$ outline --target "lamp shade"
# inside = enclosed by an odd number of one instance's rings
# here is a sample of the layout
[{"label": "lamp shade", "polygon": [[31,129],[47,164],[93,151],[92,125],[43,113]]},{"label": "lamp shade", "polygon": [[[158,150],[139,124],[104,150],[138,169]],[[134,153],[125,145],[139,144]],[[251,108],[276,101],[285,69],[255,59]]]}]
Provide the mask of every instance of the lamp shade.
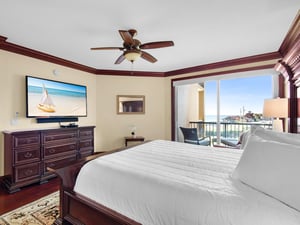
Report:
[{"label": "lamp shade", "polygon": [[125,55],[125,57],[128,61],[133,62],[140,57],[141,53],[140,51],[132,49],[133,50],[128,50],[126,51],[124,57]]},{"label": "lamp shade", "polygon": [[277,98],[273,99],[267,99],[264,101],[263,114],[266,117],[275,118],[277,119],[273,120],[273,130],[279,131],[282,132],[283,130],[283,128],[282,121],[278,119],[281,118],[285,118],[289,116],[288,114],[289,112],[288,99],[286,98]]},{"label": "lamp shade", "polygon": [[263,112],[263,116],[273,118],[284,118],[288,117],[288,99],[286,98],[277,98],[273,99],[266,99],[264,102]]}]

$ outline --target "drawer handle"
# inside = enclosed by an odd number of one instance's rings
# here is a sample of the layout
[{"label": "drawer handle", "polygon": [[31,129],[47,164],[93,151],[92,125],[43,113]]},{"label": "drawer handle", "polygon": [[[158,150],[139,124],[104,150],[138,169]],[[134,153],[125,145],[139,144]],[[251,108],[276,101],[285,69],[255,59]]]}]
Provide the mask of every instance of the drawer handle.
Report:
[{"label": "drawer handle", "polygon": [[57,151],[55,149],[51,149],[50,148],[49,153],[55,153]]},{"label": "drawer handle", "polygon": [[27,153],[23,156],[26,158],[31,158],[33,154],[29,152],[25,152]]},{"label": "drawer handle", "polygon": [[32,175],[30,174],[33,174],[33,170],[31,169],[26,170],[24,173],[26,176]]}]

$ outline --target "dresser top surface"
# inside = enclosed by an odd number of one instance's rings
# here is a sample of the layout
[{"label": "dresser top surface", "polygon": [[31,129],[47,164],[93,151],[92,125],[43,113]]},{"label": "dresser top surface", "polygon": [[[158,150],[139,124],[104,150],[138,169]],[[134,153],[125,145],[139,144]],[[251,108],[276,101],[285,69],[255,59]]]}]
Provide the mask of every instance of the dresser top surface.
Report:
[{"label": "dresser top surface", "polygon": [[86,129],[84,128],[91,129],[91,128],[93,129],[96,127],[94,126],[79,126],[77,127],[68,127],[64,128],[58,127],[48,128],[44,128],[28,129],[21,129],[11,130],[7,130],[1,131],[5,134],[21,133],[24,132],[32,132],[47,131],[64,130],[71,130]]}]

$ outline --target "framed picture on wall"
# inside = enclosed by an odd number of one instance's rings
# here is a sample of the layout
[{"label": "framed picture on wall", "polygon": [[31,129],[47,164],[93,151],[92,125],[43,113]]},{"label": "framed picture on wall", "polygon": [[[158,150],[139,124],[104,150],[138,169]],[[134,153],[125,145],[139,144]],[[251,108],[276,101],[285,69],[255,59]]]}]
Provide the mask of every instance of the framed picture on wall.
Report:
[{"label": "framed picture on wall", "polygon": [[117,114],[145,114],[145,96],[143,95],[117,95]]}]

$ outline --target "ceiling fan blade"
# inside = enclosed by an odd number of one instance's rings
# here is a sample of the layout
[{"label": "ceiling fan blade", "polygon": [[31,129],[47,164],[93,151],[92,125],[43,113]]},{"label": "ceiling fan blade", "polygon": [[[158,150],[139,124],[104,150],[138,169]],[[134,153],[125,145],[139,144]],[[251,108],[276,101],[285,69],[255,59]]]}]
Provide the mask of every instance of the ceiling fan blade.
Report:
[{"label": "ceiling fan blade", "polygon": [[143,51],[141,51],[141,57],[146,60],[152,63],[154,63],[158,60],[157,59],[148,53]]},{"label": "ceiling fan blade", "polygon": [[160,48],[174,46],[174,42],[172,41],[159,41],[157,42],[153,42],[145,43],[141,45],[140,44],[140,49],[151,49]]},{"label": "ceiling fan blade", "polygon": [[125,30],[119,30],[119,32],[121,36],[125,43],[130,44],[128,45],[132,45],[134,44],[134,40],[132,36],[129,31]]},{"label": "ceiling fan blade", "polygon": [[115,64],[119,64],[124,61],[125,57],[123,53],[122,56],[121,54],[115,62]]},{"label": "ceiling fan blade", "polygon": [[122,50],[125,48],[121,47],[93,47],[95,48],[91,48],[91,50]]}]

